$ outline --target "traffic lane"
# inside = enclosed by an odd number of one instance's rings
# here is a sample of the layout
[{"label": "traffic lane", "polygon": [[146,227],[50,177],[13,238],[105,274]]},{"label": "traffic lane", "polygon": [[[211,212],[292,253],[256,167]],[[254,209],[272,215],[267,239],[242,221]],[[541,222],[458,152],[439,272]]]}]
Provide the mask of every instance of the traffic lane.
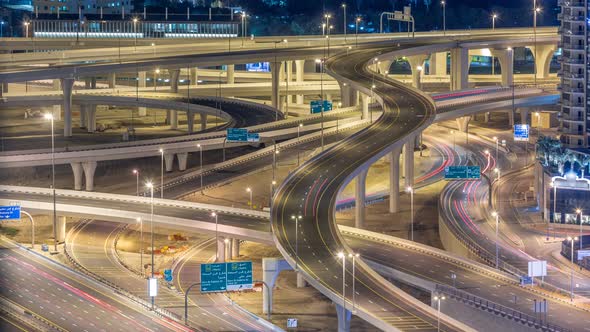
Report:
[{"label": "traffic lane", "polygon": [[154,316],[119,296],[111,296],[113,291],[97,283],[79,276],[52,262],[45,262],[3,240],[0,240],[2,251],[1,268],[2,295],[58,325],[68,330],[104,331],[108,330],[121,331],[135,331],[139,329],[149,331],[178,331],[183,330],[180,325]]},{"label": "traffic lane", "polygon": [[[146,214],[151,214],[151,207],[150,203],[123,202],[115,200],[104,200],[80,197],[71,197],[57,196],[57,204],[68,204],[117,210],[134,212]],[[154,215],[160,215],[192,220],[197,220],[215,223],[215,218],[211,216],[212,211],[207,211],[182,207],[174,207],[154,204]],[[269,230],[269,224],[266,219],[228,214],[219,211],[218,218],[219,224],[238,227],[247,228],[255,230]],[[15,194],[2,192],[0,198],[29,201],[35,201],[48,203],[53,201],[52,195],[34,194],[23,194],[19,193]],[[157,224],[158,220],[153,220]]]},{"label": "traffic lane", "polygon": [[[426,280],[445,285],[453,286],[452,273],[456,275],[456,285],[458,289],[530,315],[535,316],[533,305],[534,301],[542,301],[544,298],[515,284],[500,283],[495,279],[488,276],[452,263],[434,256],[430,256],[401,247],[384,245],[383,243],[344,234],[347,244],[360,253],[361,257]],[[575,331],[581,331],[590,326],[590,315],[585,311],[548,298],[548,305],[551,309],[548,313],[548,318],[550,322]],[[572,318],[565,321],[563,316],[569,316]]]},{"label": "traffic lane", "polygon": [[[398,121],[399,106],[395,112],[387,107],[381,118],[374,125],[344,141],[324,154],[321,159],[315,159],[300,168],[280,190],[276,198],[277,214],[274,219],[278,224],[275,234],[279,233],[279,239],[293,255],[294,231],[293,221],[287,220],[291,214],[305,214],[300,227],[303,240],[309,243],[299,255],[299,263],[313,277],[318,279],[328,288],[337,293],[342,294],[342,277],[338,275],[342,264],[336,260],[336,253],[343,249],[339,238],[334,232],[333,214],[335,197],[342,182],[349,172],[355,169],[370,156],[403,136],[411,121],[413,126],[422,123],[425,117],[424,113],[418,121],[412,105],[406,105],[401,106],[407,112],[407,116]],[[383,280],[374,278],[369,275],[364,275],[359,280],[358,291],[366,301],[360,305],[389,323],[395,325],[391,319],[396,316],[399,321],[411,322],[417,318],[424,329],[434,329],[434,319],[419,307],[409,306],[391,285],[384,285]],[[405,91],[384,88],[383,97],[389,105],[398,105],[388,96],[399,95]],[[305,200],[309,193],[316,196],[312,203]],[[307,213],[316,217],[306,221]],[[443,328],[453,330],[443,322]],[[369,60],[365,53],[362,59]],[[350,274],[350,270],[346,269],[345,275]],[[365,274],[361,267],[359,274]],[[325,179],[320,179],[320,175],[325,175]],[[320,182],[315,190],[316,182]],[[400,98],[404,103],[406,98]],[[328,193],[323,200],[324,193]],[[397,299],[395,303],[390,299]],[[321,196],[318,202],[317,195]]]}]

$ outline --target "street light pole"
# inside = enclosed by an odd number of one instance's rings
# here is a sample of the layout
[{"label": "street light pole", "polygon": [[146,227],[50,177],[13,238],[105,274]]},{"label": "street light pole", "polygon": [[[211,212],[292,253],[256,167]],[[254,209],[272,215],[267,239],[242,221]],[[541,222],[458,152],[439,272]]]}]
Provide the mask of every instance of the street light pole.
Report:
[{"label": "street light pole", "polygon": [[443,35],[446,35],[446,2],[443,0],[441,3],[443,11]]},{"label": "street light pole", "polygon": [[456,151],[456,141],[455,132],[456,131],[452,130],[450,131],[453,137],[453,150]]},{"label": "street light pole", "polygon": [[570,256],[572,267],[571,272],[571,276],[570,295],[570,301],[573,301],[574,295],[574,265],[573,267],[574,261],[574,242],[579,239],[577,238],[579,237],[573,237],[573,238],[568,236],[567,240],[570,241],[571,245],[571,256]]},{"label": "street light pole", "polygon": [[346,7],[347,7],[346,3],[344,3],[342,4],[343,12],[343,29],[345,44],[346,42],[347,31],[346,20]]},{"label": "street light pole", "polygon": [[248,187],[247,186],[246,190],[249,194],[250,200],[250,206],[252,210],[253,208],[253,197],[252,199],[253,195],[252,188]]},{"label": "street light pole", "polygon": [[440,324],[441,300],[445,300],[446,299],[445,296],[435,296],[434,298],[437,303],[437,331],[440,331]]},{"label": "street light pole", "polygon": [[297,152],[297,158],[298,162],[297,165],[299,168],[300,162],[300,150],[299,146],[300,140],[300,129],[304,126],[302,125],[304,124],[300,123],[297,128],[297,141],[298,145]]},{"label": "street light pole", "polygon": [[499,145],[499,141],[498,137],[494,136],[493,139],[495,142],[496,147],[495,158],[497,164],[498,161],[498,155]]},{"label": "street light pole", "polygon": [[[153,183],[149,182],[148,181],[147,186],[150,190],[150,201],[151,209],[150,218],[151,248],[151,278],[154,278],[154,230],[153,226],[154,206],[154,187]],[[151,300],[152,311],[154,309],[155,303],[155,299],[152,295]]]},{"label": "street light pole", "polygon": [[498,16],[498,15],[494,13],[492,16],[492,30],[495,31],[495,22]]},{"label": "street light pole", "polygon": [[493,211],[492,214],[492,215],[495,219],[495,253],[496,255],[495,260],[495,264],[497,270],[499,266],[499,254],[498,239],[499,219],[499,215],[497,211]]},{"label": "street light pole", "polygon": [[556,197],[557,191],[557,184],[553,181],[552,180],[551,185],[553,188],[553,222],[556,223],[556,214],[557,216],[556,207],[557,195]]},{"label": "street light pole", "polygon": [[353,270],[352,276],[353,280],[352,285],[352,294],[353,292],[352,300],[352,311],[354,314],[356,305],[355,297],[356,299],[355,283],[356,279],[355,278],[355,263],[356,259],[360,256],[358,253],[352,254],[352,253],[348,255],[351,259],[352,257],[352,272]]},{"label": "street light pole", "polygon": [[299,258],[298,253],[298,231],[299,233],[298,221],[303,217],[300,215],[297,216],[293,215],[292,214],[291,219],[295,220],[295,233],[296,249],[295,247],[296,253],[296,259],[295,264],[296,262],[295,270],[298,271],[298,262]]},{"label": "street light pole", "polygon": [[159,149],[159,151],[161,155],[161,183],[160,187],[161,193],[161,197],[163,200],[164,196],[164,151],[163,149]]},{"label": "street light pole", "polygon": [[344,253],[343,252],[339,252],[338,255],[338,257],[342,259],[342,299],[343,311],[345,315],[346,313],[346,307],[345,288],[345,283],[346,261],[346,257]]},{"label": "street light pole", "polygon": [[55,176],[55,146],[54,123],[54,117],[52,113],[48,113],[44,115],[45,119],[50,120],[51,126],[51,139],[52,161],[52,183],[51,188],[52,186],[53,206],[53,225],[54,247],[54,251],[57,252],[57,228],[56,221],[57,223],[56,202]]},{"label": "street light pole", "polygon": [[133,174],[135,174],[136,178],[136,195],[139,196],[139,170],[135,169],[133,169]]},{"label": "street light pole", "polygon": [[582,250],[583,246],[582,244],[583,240],[582,236],[583,232],[582,230],[583,218],[583,211],[580,209],[576,209],[576,214],[579,215],[580,219],[580,226],[579,239],[580,243],[579,244],[579,249]]},{"label": "street light pole", "polygon": [[273,155],[272,175],[272,181],[275,182],[276,178],[277,159],[280,150],[277,149],[277,145],[275,141]]},{"label": "street light pole", "polygon": [[140,224],[140,242],[139,246],[140,262],[140,270],[142,278],[144,276],[143,259],[143,221],[141,217],[138,217],[137,220]]},{"label": "street light pole", "polygon": [[203,155],[202,146],[201,144],[197,144],[198,149],[199,147],[200,153],[200,182],[201,194],[203,194]]},{"label": "street light pole", "polygon": [[359,18],[358,16],[355,21],[356,30],[355,37],[355,46],[358,47],[358,36],[359,24],[361,20],[360,16]]},{"label": "street light pole", "polygon": [[413,228],[414,220],[414,191],[412,187],[410,186],[409,185],[406,189],[406,191],[410,194],[411,202],[411,241],[414,241],[414,226]]},{"label": "street light pole", "polygon": [[137,49],[137,36],[136,27],[138,20],[138,18],[134,17],[136,18],[133,18],[134,36],[134,50],[136,53]]}]

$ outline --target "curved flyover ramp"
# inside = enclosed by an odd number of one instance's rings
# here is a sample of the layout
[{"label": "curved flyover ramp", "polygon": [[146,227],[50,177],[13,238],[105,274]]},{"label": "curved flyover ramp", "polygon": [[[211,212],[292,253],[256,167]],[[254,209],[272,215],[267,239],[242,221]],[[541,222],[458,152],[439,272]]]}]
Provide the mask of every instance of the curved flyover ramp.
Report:
[{"label": "curved flyover ramp", "polygon": [[[413,132],[425,128],[433,121],[435,113],[434,102],[420,92],[395,81],[372,73],[368,68],[368,62],[377,54],[397,51],[397,47],[385,46],[379,47],[375,46],[332,57],[326,62],[328,72],[339,80],[350,84],[356,89],[368,95],[374,93],[374,97],[383,107],[383,114],[375,123],[315,157],[291,174],[277,191],[271,213],[273,235],[278,248],[291,265],[302,272],[308,282],[342,307],[343,301],[343,273],[345,277],[346,309],[351,310],[353,301],[352,282],[353,274],[351,260],[347,258],[345,274],[338,253],[343,252],[346,256],[351,252],[337,229],[334,215],[336,198],[340,190],[358,174],[360,170],[371,164],[394,148],[400,148]],[[412,330],[431,331],[437,330],[437,312],[395,287],[378,275],[361,260],[357,260],[355,273],[356,307],[355,314],[379,328],[388,331]],[[470,331],[469,327],[444,315],[440,323],[441,329],[447,331]],[[293,216],[301,215],[297,236]]]}]

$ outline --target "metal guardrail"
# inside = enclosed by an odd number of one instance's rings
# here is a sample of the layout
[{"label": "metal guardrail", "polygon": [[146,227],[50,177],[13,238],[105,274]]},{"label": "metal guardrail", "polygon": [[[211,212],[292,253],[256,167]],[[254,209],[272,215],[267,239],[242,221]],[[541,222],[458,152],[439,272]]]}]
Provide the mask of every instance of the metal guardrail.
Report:
[{"label": "metal guardrail", "polygon": [[436,284],[436,292],[439,293],[444,294],[454,299],[498,315],[508,319],[511,319],[524,325],[545,331],[552,332],[573,332],[572,330],[547,322],[547,321],[510,308],[505,306],[470,294],[464,291],[448,286]]},{"label": "metal guardrail", "polygon": [[[0,296],[0,315],[3,317],[10,317],[20,322],[26,326],[30,326],[33,327],[39,331],[45,332],[46,331],[52,331],[67,332],[67,330],[37,314],[21,306],[7,298]],[[32,319],[27,321],[27,316]]]}]

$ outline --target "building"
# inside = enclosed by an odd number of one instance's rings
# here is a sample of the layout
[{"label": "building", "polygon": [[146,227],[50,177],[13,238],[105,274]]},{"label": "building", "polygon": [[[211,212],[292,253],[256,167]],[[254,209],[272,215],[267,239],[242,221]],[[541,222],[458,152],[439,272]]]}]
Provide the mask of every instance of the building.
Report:
[{"label": "building", "polygon": [[102,11],[103,14],[114,14],[131,13],[133,9],[133,0],[33,0],[33,5],[35,12],[41,14],[57,14],[57,12],[64,13],[76,14],[80,11],[82,15],[87,14],[98,14]]},{"label": "building", "polygon": [[561,82],[562,108],[560,124],[560,139],[565,146],[573,148],[586,148],[590,146],[590,114],[588,105],[589,91],[587,74],[588,70],[588,51],[586,51],[588,43],[588,34],[586,22],[589,12],[584,0],[558,0],[562,10],[558,17],[561,22],[560,28],[562,53],[561,60]]}]

